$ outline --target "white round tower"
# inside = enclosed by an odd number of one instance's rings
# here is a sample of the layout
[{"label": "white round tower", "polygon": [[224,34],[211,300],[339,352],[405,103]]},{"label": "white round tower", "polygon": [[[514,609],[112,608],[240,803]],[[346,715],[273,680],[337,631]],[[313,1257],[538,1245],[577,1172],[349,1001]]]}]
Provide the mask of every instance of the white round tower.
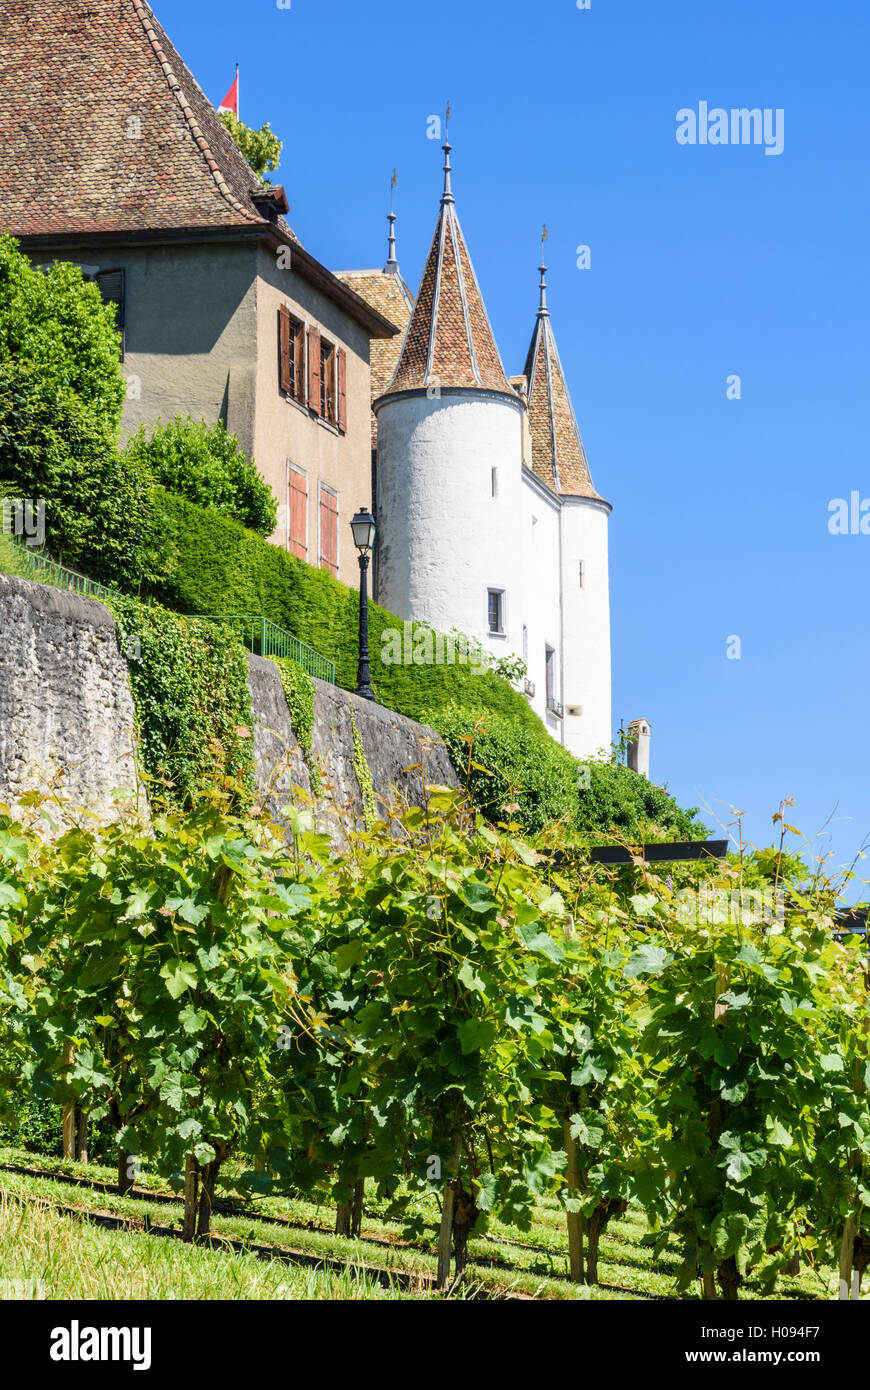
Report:
[{"label": "white round tower", "polygon": [[[612,735],[608,526],[611,507],[595,490],[552,327],[547,300],[546,266],[541,264],[539,306],[526,364],[529,427],[526,436],[525,475],[536,525],[529,530],[531,550],[527,558],[527,620],[532,640],[530,670],[535,688],[533,703],[555,737],[581,760],[609,754]],[[542,646],[546,654],[541,692]],[[539,577],[547,573],[550,579],[543,587]]]},{"label": "white round tower", "polygon": [[438,222],[396,371],[387,391],[373,404],[377,417],[378,602],[403,618],[425,621],[446,634],[453,628],[477,637],[496,655],[520,654],[524,619],[520,592],[522,540],[522,425],[524,404],[507,380],[455,209],[448,142],[445,150],[445,181]]}]

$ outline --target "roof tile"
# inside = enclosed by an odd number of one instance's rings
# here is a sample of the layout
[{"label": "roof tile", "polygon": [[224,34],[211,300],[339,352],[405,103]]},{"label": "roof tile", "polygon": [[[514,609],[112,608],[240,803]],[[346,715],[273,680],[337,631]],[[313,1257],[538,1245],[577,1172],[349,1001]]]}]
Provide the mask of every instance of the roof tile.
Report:
[{"label": "roof tile", "polygon": [[0,85],[5,96],[0,112],[0,228],[21,235],[163,230],[200,227],[254,225],[264,223],[250,196],[260,182],[144,0],[3,0],[0,34]]}]

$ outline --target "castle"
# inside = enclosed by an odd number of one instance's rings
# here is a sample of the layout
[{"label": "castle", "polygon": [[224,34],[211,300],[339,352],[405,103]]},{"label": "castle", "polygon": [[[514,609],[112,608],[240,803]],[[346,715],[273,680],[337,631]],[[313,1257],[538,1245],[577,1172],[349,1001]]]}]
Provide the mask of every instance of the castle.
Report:
[{"label": "castle", "polygon": [[0,77],[6,97],[0,113],[0,231],[10,231],[36,265],[71,259],[115,306],[127,387],[124,433],[178,414],[225,422],[280,501],[274,543],[353,586],[360,578],[347,524],[359,505],[371,505],[378,523],[374,597],[398,616],[479,639],[495,657],[519,656],[527,663],[526,696],[553,736],[582,758],[608,748],[611,740],[607,503],[595,491],[553,333],[542,266],[539,303],[524,372],[506,376],[456,212],[448,143],[438,221],[416,297],[399,272],[392,212],[388,261],[382,270],[331,272],[301,243],[289,221],[285,189],[260,183],[145,0],[92,0],[86,10],[28,0],[5,0],[0,45]]},{"label": "castle", "polygon": [[[523,374],[507,378],[457,215],[452,185],[451,146],[447,142],[440,212],[416,299],[412,301],[398,269],[392,213],[389,257],[383,272],[345,272],[341,277],[386,317],[405,320],[404,339],[380,342],[379,375],[373,374],[375,507],[378,524],[376,595],[379,602],[402,617],[473,635],[496,657],[519,654],[527,666],[525,693],[553,736],[579,758],[594,756],[611,744],[611,704],[608,533],[609,504],[595,490],[556,343],[547,301],[546,267],[542,265],[537,313]],[[385,282],[394,280],[390,303]]]}]

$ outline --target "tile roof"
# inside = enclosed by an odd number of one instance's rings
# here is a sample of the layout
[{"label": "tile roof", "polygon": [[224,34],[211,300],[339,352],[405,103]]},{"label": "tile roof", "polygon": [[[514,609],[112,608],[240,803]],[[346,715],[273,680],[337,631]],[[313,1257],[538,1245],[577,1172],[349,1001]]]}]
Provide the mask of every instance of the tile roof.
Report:
[{"label": "tile roof", "polygon": [[445,191],[435,232],[396,370],[388,388],[390,392],[427,387],[437,380],[441,387],[483,388],[515,396],[504,370],[456,211],[450,184],[449,144],[445,146]]},{"label": "tile roof", "polygon": [[541,301],[525,367],[528,384],[528,405],[533,471],[553,491],[564,495],[598,498],[591,476],[579,428],[552,329],[546,298],[545,267],[541,267]]},{"label": "tile roof", "polygon": [[[362,270],[336,272],[337,277],[370,305],[373,309],[398,327],[400,332],[393,338],[373,339],[371,343],[371,379],[372,401],[385,392],[398,364],[404,333],[411,318],[413,300],[401,276],[390,271]],[[372,448],[377,444],[377,419],[372,413]]]},{"label": "tile roof", "polygon": [[262,225],[265,221],[250,197],[261,184],[144,0],[3,0],[0,33],[0,151],[0,228],[24,236]]}]

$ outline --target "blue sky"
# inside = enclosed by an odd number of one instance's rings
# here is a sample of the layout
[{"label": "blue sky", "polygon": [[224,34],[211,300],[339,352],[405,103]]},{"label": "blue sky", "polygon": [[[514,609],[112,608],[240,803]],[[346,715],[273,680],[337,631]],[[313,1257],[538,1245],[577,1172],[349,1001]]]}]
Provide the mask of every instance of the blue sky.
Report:
[{"label": "blue sky", "polygon": [[[540,226],[549,224],[550,308],[597,488],[615,506],[610,526],[615,725],[642,714],[653,723],[652,773],[685,804],[704,802],[724,820],[739,806],[750,841],[766,843],[780,798],[795,797],[791,820],[811,837],[833,816],[816,848],[850,860],[870,830],[870,779],[866,773],[870,536],[828,534],[828,502],[856,491],[870,498],[867,437],[868,167],[870,108],[865,98],[870,9],[864,0],[594,0],[585,12],[572,0],[441,0],[437,6],[346,0],[294,0],[287,10],[268,0],[154,0],[158,16],[210,97],[220,102],[240,61],[243,122],[269,122],[285,142],[281,171],[298,236],[333,270],[383,264],[390,171],[398,168],[399,260],[415,289],[436,216],[442,155],[426,136],[427,118],[451,100],[457,206],[506,366],[521,371],[534,319]],[[761,146],[678,146],[675,113],[699,104],[784,109],[784,152],[768,157]],[[729,375],[741,376],[742,400],[725,399]],[[577,269],[576,247],[591,247],[591,269]],[[741,638],[741,660],[725,656],[731,636]]]}]

